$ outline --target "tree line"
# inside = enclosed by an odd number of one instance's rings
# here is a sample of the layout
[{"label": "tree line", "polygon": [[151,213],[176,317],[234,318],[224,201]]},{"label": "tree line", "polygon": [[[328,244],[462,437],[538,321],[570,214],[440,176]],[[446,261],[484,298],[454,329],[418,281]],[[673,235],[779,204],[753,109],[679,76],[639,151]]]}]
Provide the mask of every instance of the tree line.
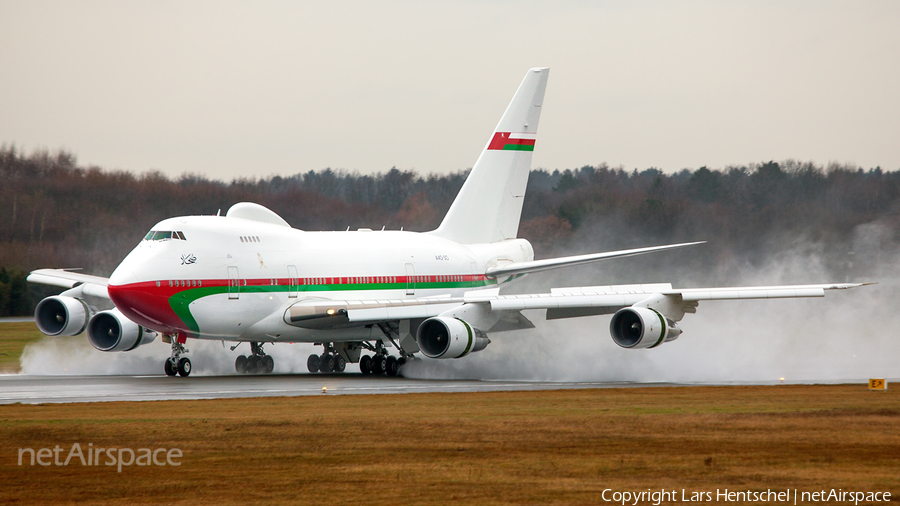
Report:
[{"label": "tree line", "polygon": [[[802,241],[816,246],[836,276],[845,277],[849,258],[854,258],[856,269],[866,266],[867,258],[897,245],[900,220],[900,172],[835,164],[825,166],[789,160],[712,169],[704,167],[667,174],[658,169],[628,170],[601,165],[551,171],[539,169],[530,174],[519,234],[533,243],[537,257],[700,240],[710,241],[700,250],[677,259],[694,271],[713,265],[755,264],[779,248]],[[141,174],[79,166],[74,155],[65,151],[21,153],[13,146],[0,148],[0,315],[28,314],[45,291],[24,284],[26,272],[43,267],[83,268],[84,272],[106,276],[156,222],[171,216],[224,213],[234,202],[254,201],[274,210],[295,228],[310,230],[381,229],[430,230],[437,226],[464,182],[467,170],[445,175],[424,175],[395,168],[372,175],[327,169],[293,175],[238,179],[226,182],[190,174],[172,179],[155,170]],[[644,267],[661,270],[672,267],[649,259]]]}]

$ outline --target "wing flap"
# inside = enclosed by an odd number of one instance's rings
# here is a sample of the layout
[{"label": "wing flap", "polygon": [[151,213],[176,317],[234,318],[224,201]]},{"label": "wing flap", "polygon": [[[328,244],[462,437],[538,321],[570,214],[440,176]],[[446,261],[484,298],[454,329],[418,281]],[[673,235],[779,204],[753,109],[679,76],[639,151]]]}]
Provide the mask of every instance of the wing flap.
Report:
[{"label": "wing flap", "polygon": [[870,284],[868,283],[843,283],[839,284],[794,285],[776,286],[748,287],[714,288],[684,289],[674,292],[682,295],[686,301],[717,300],[766,299],[782,298],[825,297],[825,290],[837,290],[853,288]]},{"label": "wing flap", "polygon": [[376,321],[399,320],[425,318],[436,316],[444,312],[460,306],[461,302],[446,302],[431,304],[394,305],[361,309],[348,309],[348,318],[350,322]]}]

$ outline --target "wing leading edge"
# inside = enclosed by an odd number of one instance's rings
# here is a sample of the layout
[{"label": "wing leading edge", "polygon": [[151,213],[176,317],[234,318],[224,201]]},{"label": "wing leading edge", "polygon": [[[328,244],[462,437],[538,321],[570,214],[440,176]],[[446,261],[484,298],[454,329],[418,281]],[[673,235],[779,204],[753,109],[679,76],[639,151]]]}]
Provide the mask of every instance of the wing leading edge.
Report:
[{"label": "wing leading edge", "polygon": [[[27,278],[28,282],[53,286],[63,287],[69,289],[67,295],[78,296],[81,294],[108,299],[110,298],[107,290],[108,278],[83,274],[62,269],[38,269],[30,273]],[[79,293],[70,293],[73,289]]]},{"label": "wing leading edge", "polygon": [[516,312],[524,310],[548,310],[547,319],[553,319],[606,314],[612,314],[623,308],[636,305],[655,309],[675,321],[681,320],[685,313],[694,313],[701,300],[730,300],[823,297],[826,291],[848,289],[866,285],[871,283],[848,283],[747,287],[701,288],[677,289],[667,284],[622,285],[555,288],[549,293],[535,294],[505,295],[470,292],[460,298],[425,298],[401,300],[366,301],[330,301],[329,307],[334,306],[345,315],[347,323],[356,324],[389,320],[416,318],[428,318],[458,312],[462,306],[479,305],[489,312]]}]

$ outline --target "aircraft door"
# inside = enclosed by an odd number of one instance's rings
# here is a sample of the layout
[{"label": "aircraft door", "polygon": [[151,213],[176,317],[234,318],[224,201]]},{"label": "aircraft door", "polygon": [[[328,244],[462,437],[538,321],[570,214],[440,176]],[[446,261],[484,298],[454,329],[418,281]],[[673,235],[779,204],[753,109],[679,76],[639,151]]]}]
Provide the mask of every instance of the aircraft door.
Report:
[{"label": "aircraft door", "polygon": [[407,286],[406,295],[415,295],[415,274],[414,265],[411,263],[405,263],[407,278]]},{"label": "aircraft door", "polygon": [[240,289],[238,268],[235,266],[227,266],[228,276],[228,299],[233,300],[239,299]]},{"label": "aircraft door", "polygon": [[298,294],[298,275],[296,266],[292,265],[287,266],[289,279],[289,291],[288,298],[296,298]]}]

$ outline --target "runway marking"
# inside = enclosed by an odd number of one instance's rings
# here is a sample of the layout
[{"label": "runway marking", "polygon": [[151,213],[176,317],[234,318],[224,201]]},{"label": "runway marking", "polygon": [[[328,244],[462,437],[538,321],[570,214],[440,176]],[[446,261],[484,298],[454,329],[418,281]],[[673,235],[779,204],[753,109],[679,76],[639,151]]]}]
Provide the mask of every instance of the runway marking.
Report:
[{"label": "runway marking", "polygon": [[[569,382],[490,380],[430,380],[365,376],[357,374],[339,375],[322,375],[302,374],[200,376],[193,378],[171,378],[153,375],[131,376],[33,376],[12,374],[0,376],[0,404],[22,403],[96,402],[206,399],[273,396],[307,396],[322,395],[322,387],[326,386],[328,395],[358,395],[445,392],[482,392],[577,389],[590,388],[624,388],[727,385],[761,385],[780,384],[780,381],[764,382],[677,383],[595,382]],[[867,384],[866,379],[851,380],[801,381],[787,383],[800,384],[829,383],[852,383]]]}]

